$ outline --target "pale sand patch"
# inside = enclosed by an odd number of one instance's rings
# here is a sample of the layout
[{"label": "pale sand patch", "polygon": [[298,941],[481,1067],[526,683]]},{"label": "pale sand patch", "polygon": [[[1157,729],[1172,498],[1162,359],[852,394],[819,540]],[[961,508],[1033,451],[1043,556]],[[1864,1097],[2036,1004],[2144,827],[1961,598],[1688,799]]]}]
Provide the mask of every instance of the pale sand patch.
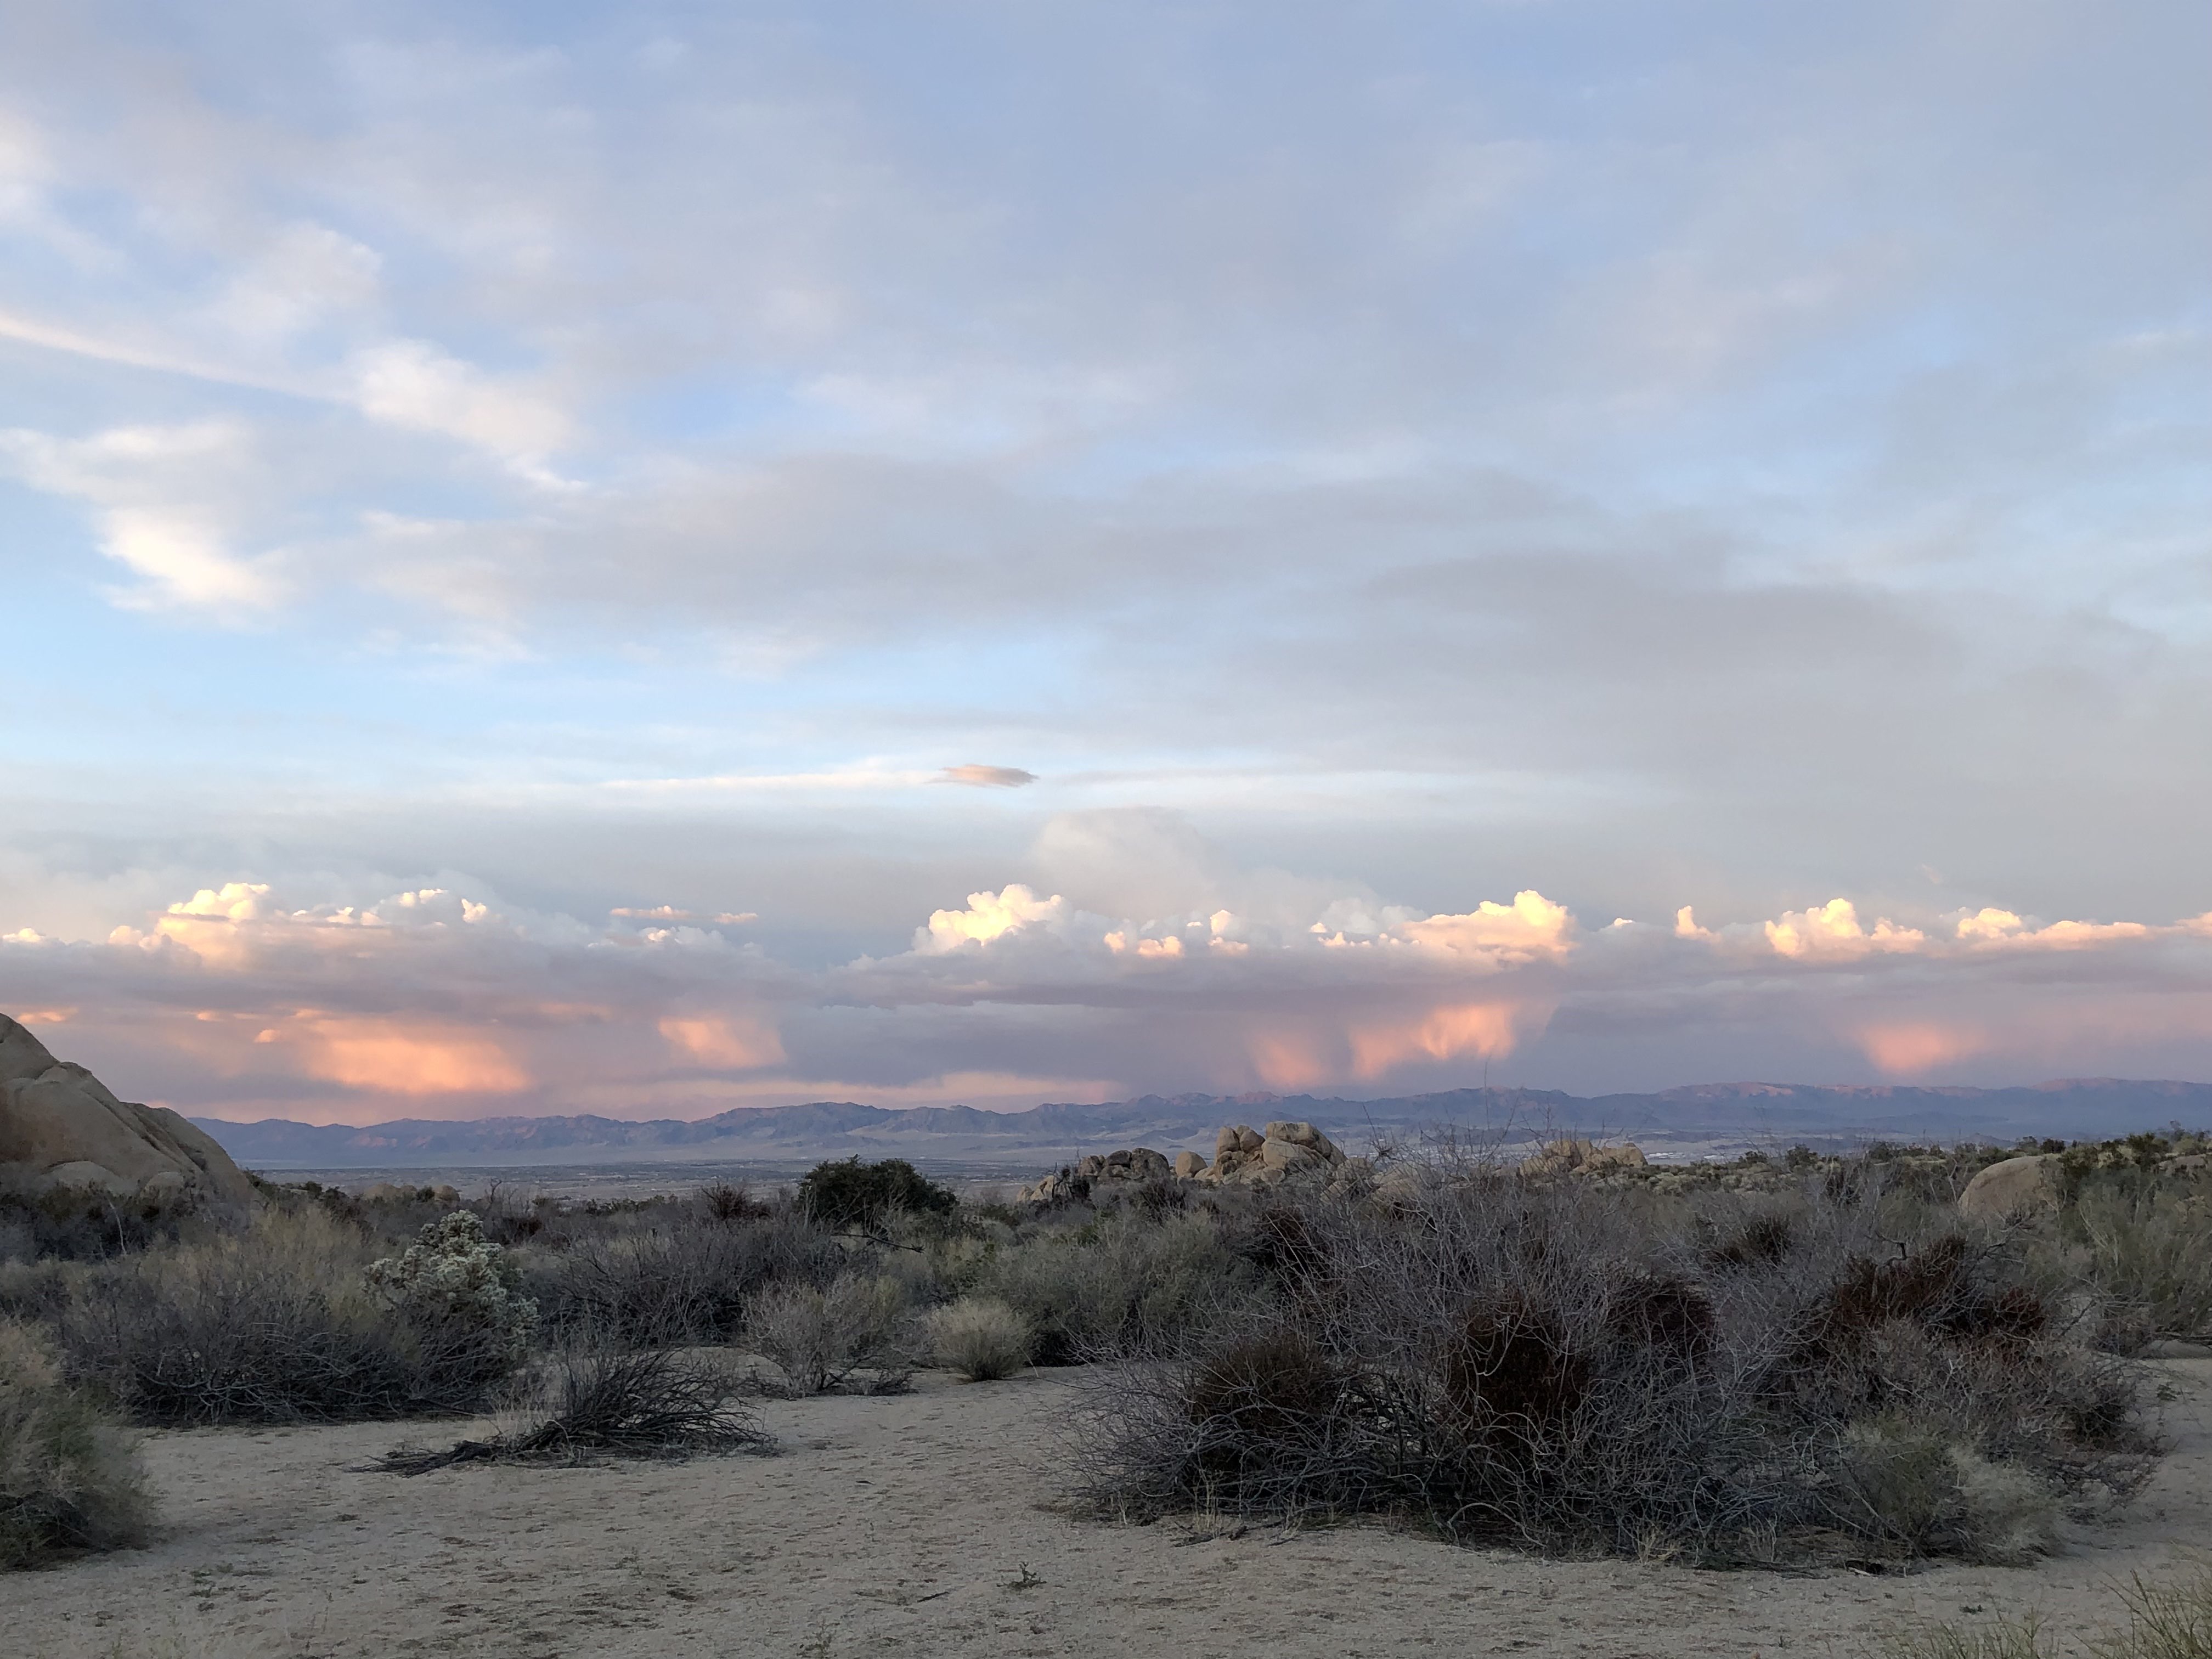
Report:
[{"label": "pale sand patch", "polygon": [[[165,1527],[155,1547],[0,1579],[0,1654],[53,1659],[294,1659],[297,1656],[1268,1656],[1268,1659],[1405,1655],[1857,1656],[1875,1651],[1875,1633],[1908,1616],[2033,1605],[2062,1620],[2106,1607],[2110,1583],[2212,1540],[2212,1359],[2164,1362],[2179,1397],[2162,1409],[2175,1449],[2152,1487],[2118,1523],[2081,1532],[2064,1556],[2025,1571],[1948,1566],[1903,1577],[1700,1571],[1659,1563],[1560,1561],[1451,1547],[1370,1525],[1207,1539],[1174,1523],[1130,1528],[1081,1522],[1039,1505],[1054,1493],[1053,1427],[1066,1373],[968,1387],[928,1375],[912,1395],[769,1403],[781,1455],[566,1469],[468,1466],[414,1479],[347,1471],[401,1437],[393,1425],[162,1434],[149,1444]],[[414,1425],[414,1438],[441,1441],[462,1425]]]}]

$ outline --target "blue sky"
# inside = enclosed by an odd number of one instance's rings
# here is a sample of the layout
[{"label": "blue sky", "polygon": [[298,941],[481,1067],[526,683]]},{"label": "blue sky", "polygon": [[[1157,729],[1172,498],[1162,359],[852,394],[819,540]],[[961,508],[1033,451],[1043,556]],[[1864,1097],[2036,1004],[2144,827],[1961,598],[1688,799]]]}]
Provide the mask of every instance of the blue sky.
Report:
[{"label": "blue sky", "polygon": [[[705,1109],[823,1095],[995,1103],[1183,1087],[1412,1089],[1479,1077],[1588,1090],[1743,1076],[2008,1081],[2076,1071],[2212,1074],[2206,644],[2212,643],[2212,227],[2202,7],[1498,3],[1326,6],[18,6],[0,21],[0,997],[143,1094],[231,1114]],[[958,782],[957,767],[1008,768],[1028,783]]]}]

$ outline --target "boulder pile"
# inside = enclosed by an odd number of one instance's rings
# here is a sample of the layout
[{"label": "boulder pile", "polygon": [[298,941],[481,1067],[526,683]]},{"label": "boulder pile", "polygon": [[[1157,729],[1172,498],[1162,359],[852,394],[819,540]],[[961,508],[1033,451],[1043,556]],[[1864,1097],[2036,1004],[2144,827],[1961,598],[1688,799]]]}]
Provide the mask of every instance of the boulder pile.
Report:
[{"label": "boulder pile", "polygon": [[1633,1142],[1613,1146],[1599,1144],[1587,1139],[1559,1139],[1543,1145],[1536,1153],[1523,1161],[1519,1167],[1522,1175],[1539,1177],[1560,1175],[1597,1176],[1616,1170],[1645,1168],[1649,1160]]},{"label": "boulder pile", "polygon": [[256,1198],[251,1182],[218,1144],[173,1110],[121,1101],[83,1066],[56,1060],[34,1035],[14,1019],[0,1014],[0,1185],[29,1198],[63,1189],[162,1210],[198,1201],[249,1206]]},{"label": "boulder pile", "polygon": [[1260,1131],[1245,1125],[1223,1127],[1217,1134],[1215,1156],[1210,1164],[1194,1150],[1179,1152],[1171,1163],[1162,1152],[1142,1147],[1087,1156],[1021,1189],[1018,1196],[1022,1202],[1054,1203],[1088,1195],[1093,1189],[1174,1179],[1217,1186],[1271,1185],[1296,1177],[1329,1181],[1364,1161],[1348,1159],[1320,1129],[1305,1122],[1271,1122]]},{"label": "boulder pile", "polygon": [[1223,1127],[1217,1136],[1213,1163],[1195,1171],[1193,1178],[1216,1185],[1272,1184],[1300,1174],[1325,1177],[1343,1168],[1349,1161],[1325,1134],[1310,1123],[1277,1121],[1257,1132],[1245,1125]]}]

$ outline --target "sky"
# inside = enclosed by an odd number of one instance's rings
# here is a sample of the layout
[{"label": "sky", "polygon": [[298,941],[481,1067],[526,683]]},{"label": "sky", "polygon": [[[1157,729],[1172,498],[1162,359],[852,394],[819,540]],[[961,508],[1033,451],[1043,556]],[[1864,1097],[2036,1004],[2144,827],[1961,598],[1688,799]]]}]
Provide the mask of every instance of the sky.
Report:
[{"label": "sky", "polygon": [[2212,11],[2189,0],[1876,0],[1843,8],[1708,0],[1428,0],[1428,3],[343,4],[16,0],[0,18],[0,1000],[125,1093],[211,1116],[337,1121],[575,1111],[670,1117],[820,1097],[1005,1107],[1193,1091],[1395,1094],[1487,1083],[1594,1092],[1727,1080],[2013,1084],[2069,1075],[2212,1078]]}]

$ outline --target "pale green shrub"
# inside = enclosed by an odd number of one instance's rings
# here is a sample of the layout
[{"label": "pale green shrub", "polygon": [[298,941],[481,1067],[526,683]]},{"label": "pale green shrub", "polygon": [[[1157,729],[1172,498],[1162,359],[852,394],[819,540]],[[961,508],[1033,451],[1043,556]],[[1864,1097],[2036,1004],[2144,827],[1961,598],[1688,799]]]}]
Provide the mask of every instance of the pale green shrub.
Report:
[{"label": "pale green shrub", "polygon": [[125,1429],[107,1419],[84,1392],[67,1382],[44,1334],[11,1321],[0,1323],[0,1567],[25,1567],[60,1552],[118,1547],[142,1541],[151,1510],[134,1440]]},{"label": "pale green shrub", "polygon": [[364,1280],[404,1315],[502,1334],[517,1358],[525,1352],[537,1325],[537,1304],[520,1293],[518,1269],[507,1250],[484,1237],[479,1217],[463,1208],[428,1224],[399,1257],[378,1260],[365,1269]]},{"label": "pale green shrub", "polygon": [[2052,1547],[2057,1509],[2055,1496],[2033,1474],[2017,1466],[1992,1462],[1932,1426],[1892,1416],[1853,1425],[1846,1431],[1839,1473],[1862,1510],[1862,1526],[1917,1552],[1950,1554],[1996,1564],[2023,1565]]},{"label": "pale green shrub", "polygon": [[1013,1376],[1030,1363],[1036,1335],[1028,1321],[1001,1300],[972,1297],[933,1311],[928,1321],[936,1362],[970,1382],[994,1380]]}]

